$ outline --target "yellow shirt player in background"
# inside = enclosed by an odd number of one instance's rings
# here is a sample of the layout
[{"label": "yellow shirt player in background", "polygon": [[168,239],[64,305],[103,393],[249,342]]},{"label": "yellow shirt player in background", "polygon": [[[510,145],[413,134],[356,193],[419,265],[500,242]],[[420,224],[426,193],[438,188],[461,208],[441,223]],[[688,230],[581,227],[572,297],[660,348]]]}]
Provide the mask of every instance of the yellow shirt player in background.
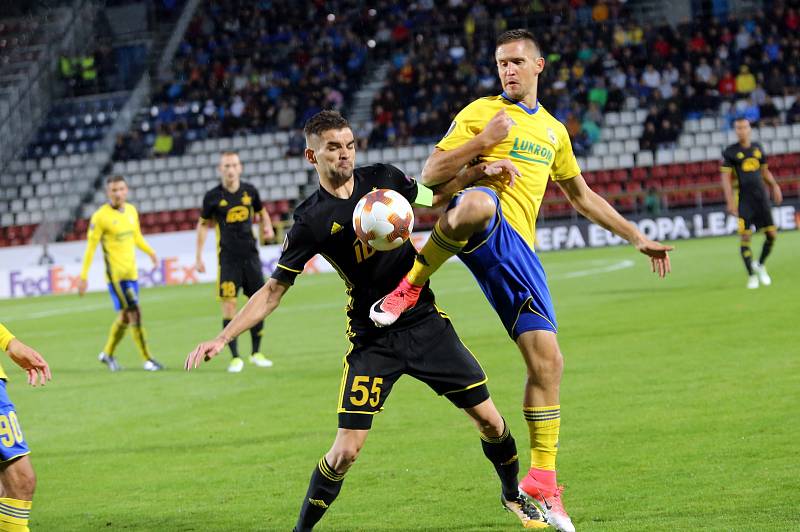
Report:
[{"label": "yellow shirt player in background", "polygon": [[[29,456],[30,451],[23,435],[14,406],[7,394],[6,386],[7,376],[0,366],[0,489],[0,531],[29,531],[28,523],[36,482],[36,478]],[[28,373],[28,381],[30,385],[44,384],[52,378],[48,364],[40,354],[17,339],[0,322],[0,349],[6,352],[13,361]]]},{"label": "yellow shirt player in background", "polygon": [[371,317],[378,327],[392,324],[403,311],[412,307],[429,276],[450,256],[457,253],[473,274],[523,356],[528,371],[522,410],[530,432],[531,468],[520,484],[520,490],[539,506],[551,527],[567,532],[576,530],[562,503],[561,488],[557,486],[555,464],[560,423],[559,390],[564,362],[556,338],[556,320],[544,272],[534,249],[535,223],[548,181],[555,181],[575,208],[587,218],[633,243],[637,249],[651,258],[653,270],[663,277],[669,270],[668,247],[647,239],[638,229],[589,188],[580,173],[565,127],[540,106],[537,99],[538,77],[545,65],[541,49],[528,30],[510,30],[501,35],[496,44],[495,57],[503,94],[479,99],[462,109],[426,163],[420,180],[429,187],[449,181],[466,165],[510,159],[520,172],[511,181],[484,180],[456,195],[437,224],[410,271],[397,288],[372,306]]},{"label": "yellow shirt player in background", "polygon": [[126,202],[128,191],[127,183],[122,176],[112,176],[107,179],[106,190],[109,202],[101,207],[92,215],[87,236],[87,244],[80,276],[79,295],[83,296],[87,288],[87,278],[97,244],[102,243],[106,279],[113,304],[119,315],[112,325],[104,348],[98,357],[112,372],[122,369],[114,356],[114,352],[129,326],[136,346],[144,361],[144,369],[150,371],[162,370],[163,366],[151,357],[141,320],[141,313],[138,302],[138,273],[135,255],[135,246],[150,256],[154,267],[159,266],[155,251],[147,244],[140,230],[138,214],[134,206]]}]

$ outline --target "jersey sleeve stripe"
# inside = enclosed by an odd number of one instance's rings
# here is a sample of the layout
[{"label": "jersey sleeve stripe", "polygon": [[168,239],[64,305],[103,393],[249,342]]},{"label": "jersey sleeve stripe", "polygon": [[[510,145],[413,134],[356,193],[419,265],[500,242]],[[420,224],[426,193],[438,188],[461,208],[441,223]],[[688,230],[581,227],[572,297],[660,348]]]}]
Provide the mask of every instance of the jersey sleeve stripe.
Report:
[{"label": "jersey sleeve stripe", "polygon": [[291,272],[299,274],[302,273],[302,270],[293,269],[278,263],[277,266],[278,267]]}]

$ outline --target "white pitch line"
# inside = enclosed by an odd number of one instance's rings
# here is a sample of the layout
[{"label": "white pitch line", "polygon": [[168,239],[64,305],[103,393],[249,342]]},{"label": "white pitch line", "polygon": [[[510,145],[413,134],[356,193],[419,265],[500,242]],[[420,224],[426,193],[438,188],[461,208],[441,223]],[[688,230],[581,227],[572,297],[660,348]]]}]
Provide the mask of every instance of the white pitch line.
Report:
[{"label": "white pitch line", "polygon": [[634,261],[626,259],[620,262],[612,264],[607,266],[569,272],[563,274],[550,276],[552,278],[570,279],[575,278],[616,271],[632,267],[636,264]]}]

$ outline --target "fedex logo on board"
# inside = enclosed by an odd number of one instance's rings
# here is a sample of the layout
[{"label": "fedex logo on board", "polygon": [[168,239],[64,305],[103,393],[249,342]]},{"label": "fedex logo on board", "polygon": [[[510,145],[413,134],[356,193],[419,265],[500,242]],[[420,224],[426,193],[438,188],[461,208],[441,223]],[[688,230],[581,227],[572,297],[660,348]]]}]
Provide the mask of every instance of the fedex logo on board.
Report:
[{"label": "fedex logo on board", "polygon": [[79,276],[66,273],[63,267],[57,266],[48,269],[44,276],[26,276],[24,271],[14,270],[9,273],[9,288],[11,297],[23,297],[36,296],[50,294],[57,294],[77,291]]}]

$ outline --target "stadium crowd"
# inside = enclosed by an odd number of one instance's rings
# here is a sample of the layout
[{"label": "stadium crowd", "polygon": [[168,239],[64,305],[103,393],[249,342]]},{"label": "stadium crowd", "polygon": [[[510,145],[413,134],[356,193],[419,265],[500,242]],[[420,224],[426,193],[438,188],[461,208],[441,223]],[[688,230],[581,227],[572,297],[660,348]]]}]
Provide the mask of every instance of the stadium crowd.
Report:
[{"label": "stadium crowd", "polygon": [[[635,22],[624,2],[563,0],[548,5],[511,3],[501,0],[484,2],[452,1],[443,6],[427,0],[400,6],[380,1],[370,10],[344,2],[314,3],[309,11],[288,0],[256,4],[235,0],[205,3],[192,22],[175,61],[172,81],[164,85],[155,97],[148,117],[137,125],[146,140],[147,149],[139,149],[140,133],[120,138],[121,145],[130,142],[135,148],[118,150],[118,159],[181,153],[186,143],[194,139],[278,130],[296,130],[308,117],[323,108],[343,109],[363,81],[369,61],[389,59],[391,67],[386,84],[373,101],[372,120],[355,126],[371,148],[436,140],[446,130],[456,111],[477,95],[499,92],[492,52],[494,36],[514,24],[532,28],[538,35],[547,66],[542,77],[540,102],[568,127],[577,154],[586,155],[601,137],[604,113],[637,107],[649,109],[641,140],[642,150],[674,145],[686,119],[717,111],[731,118],[743,114],[755,122],[776,123],[780,115],[769,97],[799,92],[800,41],[797,9],[777,7],[767,18],[761,11],[746,20],[699,19],[677,27],[651,27]],[[789,120],[798,120],[797,104],[788,114]]]}]

